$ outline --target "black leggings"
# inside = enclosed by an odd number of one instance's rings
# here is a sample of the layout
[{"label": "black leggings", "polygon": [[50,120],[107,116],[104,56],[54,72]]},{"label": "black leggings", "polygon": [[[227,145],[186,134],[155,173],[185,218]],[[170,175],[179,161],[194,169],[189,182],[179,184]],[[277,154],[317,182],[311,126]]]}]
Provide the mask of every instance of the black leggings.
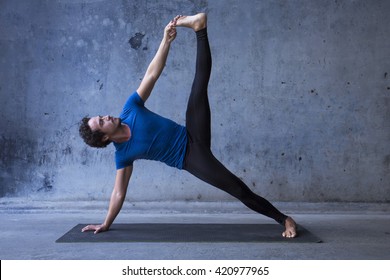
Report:
[{"label": "black leggings", "polygon": [[279,223],[283,225],[287,216],[278,211],[270,202],[254,193],[236,176],[232,173],[221,163],[215,158],[210,149],[211,144],[210,113],[210,108],[208,98],[207,89],[211,71],[212,62],[207,33],[207,28],[196,32],[197,44],[196,71],[186,113],[186,125],[188,136],[188,141],[186,154],[183,169],[189,172],[200,179],[226,192],[240,200],[244,204],[251,209],[275,220]]}]

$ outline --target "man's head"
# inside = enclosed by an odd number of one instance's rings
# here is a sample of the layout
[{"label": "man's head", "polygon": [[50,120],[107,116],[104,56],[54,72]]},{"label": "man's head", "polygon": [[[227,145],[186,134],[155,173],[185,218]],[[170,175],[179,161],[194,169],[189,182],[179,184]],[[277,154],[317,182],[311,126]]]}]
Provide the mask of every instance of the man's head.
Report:
[{"label": "man's head", "polygon": [[79,132],[80,136],[81,136],[86,144],[92,147],[101,148],[105,147],[112,142],[110,139],[112,135],[114,135],[116,130],[121,124],[121,120],[118,118],[114,118],[110,116],[104,116],[106,117],[99,116],[90,118],[85,116],[80,123]]}]

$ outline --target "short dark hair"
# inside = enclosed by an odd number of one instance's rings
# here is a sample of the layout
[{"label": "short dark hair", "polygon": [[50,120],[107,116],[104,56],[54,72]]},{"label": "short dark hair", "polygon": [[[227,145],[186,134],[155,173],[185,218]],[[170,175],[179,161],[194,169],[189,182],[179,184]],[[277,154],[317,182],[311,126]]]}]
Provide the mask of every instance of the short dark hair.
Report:
[{"label": "short dark hair", "polygon": [[112,142],[110,140],[104,141],[102,141],[102,139],[105,134],[99,130],[93,131],[92,130],[88,123],[90,119],[87,115],[86,117],[85,117],[81,120],[79,128],[79,134],[86,144],[92,147],[99,148],[104,148]]}]

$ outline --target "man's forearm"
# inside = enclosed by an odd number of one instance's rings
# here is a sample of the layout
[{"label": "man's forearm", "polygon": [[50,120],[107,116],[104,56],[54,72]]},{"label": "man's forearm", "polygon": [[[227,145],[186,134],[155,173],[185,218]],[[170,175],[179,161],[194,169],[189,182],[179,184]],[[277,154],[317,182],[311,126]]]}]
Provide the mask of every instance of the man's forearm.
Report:
[{"label": "man's forearm", "polygon": [[171,43],[164,37],[160,44],[160,45],[157,51],[146,72],[146,75],[155,82],[156,82],[159,77],[161,74],[165,66],[169,52],[170,46]]},{"label": "man's forearm", "polygon": [[148,99],[153,89],[155,84],[160,76],[165,66],[167,58],[169,53],[170,47],[171,42],[175,39],[176,35],[175,23],[176,22],[172,21],[165,27],[164,32],[164,36],[154,57],[148,67],[144,77],[140,85],[137,90],[137,92],[145,103],[147,99]]},{"label": "man's forearm", "polygon": [[104,224],[107,228],[108,229],[112,224],[116,217],[119,213],[122,207],[123,203],[125,199],[125,195],[121,195],[113,191],[112,195],[111,196],[110,203],[108,211]]}]

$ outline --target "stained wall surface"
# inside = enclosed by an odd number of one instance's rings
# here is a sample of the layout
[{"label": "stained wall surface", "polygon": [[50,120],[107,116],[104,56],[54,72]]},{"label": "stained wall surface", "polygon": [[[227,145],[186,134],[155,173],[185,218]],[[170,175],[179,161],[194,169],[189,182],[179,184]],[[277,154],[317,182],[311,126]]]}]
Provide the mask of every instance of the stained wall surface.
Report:
[{"label": "stained wall surface", "polygon": [[[0,0],[0,196],[64,199],[107,199],[111,192],[115,177],[114,149],[112,145],[105,150],[88,148],[78,136],[78,123],[83,116],[106,115],[118,116],[127,98],[137,87],[161,40],[164,26],[177,14],[190,14],[206,10],[209,20],[208,29],[213,58],[213,68],[209,88],[210,103],[212,108],[212,147],[215,155],[256,192],[273,201],[335,201],[390,202],[390,42],[389,1],[340,0],[330,1],[310,0],[276,1],[224,0],[210,1],[75,0],[37,1],[21,0]],[[133,201],[194,201],[232,200],[228,195],[201,182],[183,171],[173,169],[161,163],[146,161],[136,161],[127,199]],[[189,29],[179,29],[164,71],[146,105],[150,109],[181,124],[185,123],[185,110],[194,72],[195,52],[195,36]]]}]

